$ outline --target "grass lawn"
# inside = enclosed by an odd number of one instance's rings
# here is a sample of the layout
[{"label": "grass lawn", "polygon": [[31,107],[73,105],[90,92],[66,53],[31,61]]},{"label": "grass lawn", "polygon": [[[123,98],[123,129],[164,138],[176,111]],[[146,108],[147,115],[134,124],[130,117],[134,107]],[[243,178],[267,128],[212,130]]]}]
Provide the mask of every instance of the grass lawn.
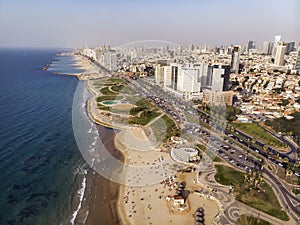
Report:
[{"label": "grass lawn", "polygon": [[238,220],[237,219],[236,225],[271,225],[271,223],[269,223],[269,222],[262,219],[260,219],[247,215],[241,215]]},{"label": "grass lawn", "polygon": [[245,181],[244,176],[245,173],[236,170],[232,168],[226,166],[216,165],[217,172],[215,176],[216,181],[224,185],[229,185],[231,182],[234,186],[234,191],[237,200],[266,213],[273,216],[286,221],[290,219],[282,209],[270,185],[265,182],[259,185],[259,188],[256,188],[249,184],[249,182]]},{"label": "grass lawn", "polygon": [[126,86],[122,85],[114,85],[111,87],[111,91],[112,90],[118,93],[121,91],[122,91],[122,89]]},{"label": "grass lawn", "polygon": [[151,127],[154,134],[154,135],[158,141],[165,141],[169,139],[170,137],[174,136],[179,135],[179,131],[176,126],[176,125],[173,120],[168,117],[167,115],[163,115],[163,116],[152,124],[149,126]]},{"label": "grass lawn", "polygon": [[110,107],[104,106],[101,105],[101,106],[96,107],[101,110],[110,111]]},{"label": "grass lawn", "polygon": [[287,146],[279,140],[266,131],[255,123],[250,123],[244,124],[246,123],[242,123],[232,122],[231,125],[240,130],[244,132],[249,135],[265,144],[275,147],[286,148]]},{"label": "grass lawn", "polygon": [[120,100],[124,98],[121,96],[109,95],[105,95],[107,96],[100,96],[96,98],[97,103],[98,102],[101,102],[107,100]]},{"label": "grass lawn", "polygon": [[134,95],[138,93],[138,92],[129,86],[124,86],[124,87],[121,91],[121,93],[129,95]]},{"label": "grass lawn", "polygon": [[297,195],[299,195],[300,193],[300,189],[293,189],[293,193]]},{"label": "grass lawn", "polygon": [[197,144],[197,148],[202,151],[205,152],[206,150],[206,146],[201,144]]},{"label": "grass lawn", "polygon": [[140,99],[134,103],[137,107],[131,109],[130,111],[130,115],[137,115],[138,113],[146,110],[152,108],[152,105],[151,104],[147,99],[143,98],[144,99]]},{"label": "grass lawn", "polygon": [[188,113],[184,113],[185,116],[187,121],[191,123],[194,123],[199,124],[200,122],[199,117],[197,116],[192,115]]},{"label": "grass lawn", "polygon": [[144,125],[148,124],[151,120],[159,116],[161,113],[154,111],[150,110],[146,110],[141,113],[139,117],[135,117],[130,119],[130,124],[135,124]]},{"label": "grass lawn", "polygon": [[104,81],[102,80],[97,80],[92,83],[94,86],[103,86],[104,85]]},{"label": "grass lawn", "polygon": [[231,182],[234,186],[236,186],[242,182],[244,181],[244,173],[227,166],[218,165],[214,165],[217,170],[217,172],[215,176],[216,181],[221,184],[226,185],[230,185]]},{"label": "grass lawn", "polygon": [[109,87],[105,87],[101,89],[100,88],[100,92],[104,95],[116,95],[116,93],[109,90]]}]

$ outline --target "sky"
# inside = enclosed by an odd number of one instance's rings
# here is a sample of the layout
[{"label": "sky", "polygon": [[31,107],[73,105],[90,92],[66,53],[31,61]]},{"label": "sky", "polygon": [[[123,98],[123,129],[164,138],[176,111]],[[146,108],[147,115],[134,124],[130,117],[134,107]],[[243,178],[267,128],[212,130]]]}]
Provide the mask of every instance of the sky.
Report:
[{"label": "sky", "polygon": [[0,47],[81,47],[86,46],[93,47],[103,45],[104,43],[115,46],[134,41],[147,40],[159,40],[175,42],[181,45],[198,44],[221,45],[242,44],[250,40],[256,41],[258,45],[262,45],[263,41],[273,41],[275,35],[281,35],[283,40],[299,42],[300,38],[300,0],[50,0],[0,0]]}]

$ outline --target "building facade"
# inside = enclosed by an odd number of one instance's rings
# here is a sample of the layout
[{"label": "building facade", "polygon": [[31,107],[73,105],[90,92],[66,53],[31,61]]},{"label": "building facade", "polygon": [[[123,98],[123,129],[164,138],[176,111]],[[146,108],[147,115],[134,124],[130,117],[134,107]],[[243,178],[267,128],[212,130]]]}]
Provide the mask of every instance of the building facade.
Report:
[{"label": "building facade", "polygon": [[237,46],[234,46],[232,50],[231,61],[231,69],[233,73],[238,73],[239,71],[240,56],[241,46],[235,45]]},{"label": "building facade", "polygon": [[233,98],[234,94],[232,91],[220,92],[208,90],[204,90],[203,92],[203,96],[202,100],[203,104],[208,105],[219,106],[232,105],[233,103]]},{"label": "building facade", "polygon": [[276,50],[275,59],[274,61],[275,65],[280,66],[284,66],[284,58],[286,50],[286,43],[284,42],[279,42],[277,45]]}]

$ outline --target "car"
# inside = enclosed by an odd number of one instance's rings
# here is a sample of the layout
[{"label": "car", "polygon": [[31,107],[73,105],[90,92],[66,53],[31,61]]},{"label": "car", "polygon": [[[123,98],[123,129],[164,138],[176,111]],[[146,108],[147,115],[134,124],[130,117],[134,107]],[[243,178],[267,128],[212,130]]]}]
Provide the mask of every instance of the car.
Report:
[{"label": "car", "polygon": [[300,177],[300,174],[297,172],[295,172],[295,175],[299,177]]}]

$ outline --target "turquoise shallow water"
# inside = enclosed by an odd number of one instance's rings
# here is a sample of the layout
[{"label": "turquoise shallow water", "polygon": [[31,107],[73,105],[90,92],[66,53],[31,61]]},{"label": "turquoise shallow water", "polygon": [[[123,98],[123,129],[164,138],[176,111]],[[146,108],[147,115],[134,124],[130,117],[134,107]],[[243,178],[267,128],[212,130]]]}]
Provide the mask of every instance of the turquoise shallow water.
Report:
[{"label": "turquoise shallow water", "polygon": [[[73,73],[82,71],[72,65],[75,61],[70,57],[56,57],[57,50],[6,49],[0,49],[0,66],[1,70],[0,77],[0,162],[0,224],[28,224],[32,225],[51,224],[68,224],[74,211],[77,207],[71,199],[78,198],[78,192],[82,187],[82,182],[85,171],[83,167],[84,163],[75,141],[72,128],[72,107],[74,93],[78,84],[77,78],[70,76],[53,75],[52,72]],[[53,65],[46,71],[40,70],[55,57]]]}]

